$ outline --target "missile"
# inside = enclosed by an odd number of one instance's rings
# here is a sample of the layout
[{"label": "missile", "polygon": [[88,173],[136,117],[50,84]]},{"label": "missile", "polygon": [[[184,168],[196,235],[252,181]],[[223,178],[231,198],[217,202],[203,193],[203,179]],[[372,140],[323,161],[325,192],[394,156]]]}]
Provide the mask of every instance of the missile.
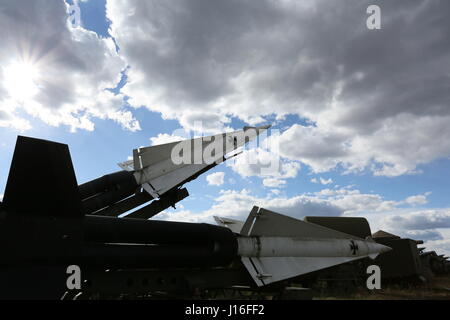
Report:
[{"label": "missile", "polygon": [[241,147],[246,143],[254,139],[261,133],[269,128],[269,126],[262,127],[246,127],[242,130],[205,137],[170,143],[151,147],[136,149],[133,153],[133,165],[130,161],[120,164],[123,169],[134,172],[133,174],[138,184],[143,186],[144,189],[156,199],[178,185],[188,180],[197,173],[211,165],[223,162],[226,155]]},{"label": "missile", "polygon": [[[30,241],[24,241],[28,250],[17,250],[18,246],[2,248],[7,253],[0,258],[0,265],[67,265],[74,262],[84,268],[201,268],[219,267],[226,268],[236,261],[241,261],[245,269],[249,273],[257,286],[264,286],[271,283],[291,278],[336,265],[367,257],[374,259],[378,254],[388,251],[389,247],[317,225],[299,220],[260,208],[254,207],[238,234],[225,226],[230,220],[216,218],[222,225],[218,226],[202,223],[190,223],[108,217],[87,215],[78,221],[70,220],[66,222],[59,220],[52,222],[59,229],[67,228],[69,224],[79,224],[72,232],[82,230],[81,234],[68,234],[62,241],[69,239],[79,239],[74,243],[65,245],[72,245],[71,249],[63,252],[48,250],[40,245],[35,238],[36,248],[28,249]],[[13,234],[25,227],[23,223],[17,221],[12,225],[0,227],[5,238],[14,238]],[[38,223],[36,227],[43,226],[48,222],[44,221]],[[27,233],[33,235],[39,233],[37,229]]]},{"label": "missile", "polygon": [[242,130],[148,147],[144,147],[133,150],[133,159],[118,164],[123,170],[85,183],[79,186],[80,193],[85,213],[89,214],[118,216],[152,200],[157,200],[134,214],[132,218],[143,218],[147,219],[187,197],[188,193],[186,189],[179,189],[182,185],[197,178],[198,176],[225,161],[240,154],[239,149],[262,133],[267,130],[270,126],[246,127]]},{"label": "missile", "polygon": [[[239,272],[243,275],[249,274],[257,286],[263,286],[332,266],[367,257],[373,258],[390,249],[385,246],[312,223],[299,220],[257,207],[253,208],[245,222],[217,217],[220,226],[197,223],[186,223],[126,218],[119,218],[86,214],[82,199],[90,189],[106,199],[125,194],[121,180],[125,175],[103,178],[82,189],[78,185],[67,145],[19,136],[5,190],[4,202],[0,205],[0,240],[2,251],[0,258],[0,281],[2,276],[2,270],[10,270],[22,266],[53,268],[75,264],[88,272],[112,269],[116,270],[153,269],[162,270],[180,268],[190,272],[191,268],[210,270],[218,268],[224,270],[240,266]],[[135,203],[149,199],[145,190],[134,198]],[[102,191],[102,184],[119,184],[119,189]],[[177,186],[184,181],[182,177],[165,186]],[[125,198],[118,203],[124,208],[131,205]],[[170,190],[161,194],[160,199],[174,192]],[[146,157],[142,158],[142,168],[147,168]],[[224,154],[214,153],[213,159]],[[128,171],[134,179],[135,171]],[[230,285],[236,284],[235,280],[230,280]],[[33,186],[33,192],[29,192],[29,186]],[[64,281],[56,285],[66,285]]]},{"label": "missile", "polygon": [[289,217],[255,206],[244,223],[239,221],[225,218],[215,217],[216,222],[220,225],[228,227],[237,235],[238,249],[237,254],[254,281],[259,286],[264,286],[271,283],[291,278],[333,266],[368,257],[374,259],[380,254],[392,249],[377,243],[370,239],[363,239],[331,229]]}]

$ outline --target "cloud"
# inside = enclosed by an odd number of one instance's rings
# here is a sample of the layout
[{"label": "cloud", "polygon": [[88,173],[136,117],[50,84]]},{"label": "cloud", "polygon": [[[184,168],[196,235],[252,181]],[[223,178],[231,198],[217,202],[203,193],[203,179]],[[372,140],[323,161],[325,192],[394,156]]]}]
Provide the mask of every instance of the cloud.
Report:
[{"label": "cloud", "polygon": [[450,209],[433,209],[431,210],[422,210],[406,214],[398,215],[392,215],[383,219],[383,224],[393,226],[397,229],[414,230],[423,230],[439,228],[450,228]]},{"label": "cloud", "polygon": [[435,230],[408,230],[405,232],[405,236],[412,239],[416,240],[431,241],[442,240],[444,239],[441,233]]},{"label": "cloud", "polygon": [[4,101],[0,101],[0,127],[10,128],[15,129],[20,131],[24,131],[28,130],[32,128],[31,123],[27,120],[22,118],[14,113],[14,109],[7,105],[8,104]]},{"label": "cloud", "polygon": [[213,216],[221,216],[233,218],[240,220],[245,220],[254,205],[258,206],[284,214],[299,218],[308,215],[324,215],[339,216],[342,212],[339,208],[326,201],[312,197],[303,196],[301,195],[289,198],[285,197],[274,198],[268,197],[264,199],[252,194],[247,188],[242,190],[222,190],[210,209],[200,212],[192,212],[184,217],[177,214],[177,211],[171,212],[165,212],[160,218],[173,220],[182,219],[187,217],[189,222],[205,222],[214,223]]},{"label": "cloud", "polygon": [[321,176],[319,179],[319,180],[316,178],[312,178],[310,181],[313,183],[317,183],[315,184],[319,183],[323,185],[333,184],[333,180],[331,178],[327,179],[328,180],[322,178]]},{"label": "cloud", "polygon": [[269,190],[275,195],[279,195],[281,192],[281,190],[277,189],[273,189]]},{"label": "cloud", "polygon": [[117,54],[114,42],[111,38],[99,38],[95,33],[79,27],[73,27],[67,20],[67,4],[63,1],[53,1],[43,0],[29,1],[20,0],[0,3],[0,32],[2,40],[2,50],[0,54],[0,105],[3,113],[0,117],[0,126],[25,130],[31,128],[31,123],[23,115],[39,119],[51,126],[67,125],[72,131],[79,129],[94,130],[93,118],[114,120],[125,129],[135,131],[140,129],[140,125],[129,110],[123,109],[123,95],[115,94],[108,90],[116,87],[122,77],[121,73],[126,67],[124,60]]},{"label": "cloud", "polygon": [[427,197],[427,196],[431,194],[431,192],[428,192],[424,194],[407,197],[404,202],[412,206],[423,205],[427,203],[428,202]]},{"label": "cloud", "polygon": [[378,228],[396,234],[400,236],[417,240],[421,240],[425,241],[424,246],[428,251],[435,250],[441,254],[450,254],[450,241],[448,240],[450,235],[450,208],[423,210],[411,209],[405,210],[400,209],[385,213],[379,217],[376,222]]},{"label": "cloud", "polygon": [[385,200],[381,195],[375,194],[365,194],[356,189],[340,188],[342,189],[324,189],[318,192],[313,193],[312,195],[321,199],[324,199],[340,208],[344,215],[350,216],[361,213],[370,214],[378,212],[382,212],[392,210],[397,207],[400,203],[392,200]]},{"label": "cloud", "polygon": [[150,140],[152,145],[157,145],[180,141],[185,140],[190,138],[191,137],[187,137],[170,134],[163,134],[159,133],[156,137],[151,137]]},{"label": "cloud", "polygon": [[[450,135],[450,131],[445,124],[450,117],[437,117],[425,116],[421,117],[405,114],[400,114],[391,119],[387,119],[381,128],[371,134],[361,135],[352,129],[346,133],[339,133],[340,126],[335,126],[335,133],[320,127],[306,127],[295,124],[280,135],[280,152],[282,156],[291,160],[296,160],[306,164],[316,173],[329,171],[340,165],[348,172],[357,172],[369,168],[375,175],[384,176],[394,176],[419,173],[416,168],[419,164],[427,163],[435,159],[450,155],[450,143],[447,139]],[[436,144],[428,144],[429,139],[436,140]],[[296,141],[303,141],[299,147]]]},{"label": "cloud", "polygon": [[136,0],[120,0],[107,2],[108,17],[112,22],[111,30],[128,65],[128,81],[121,92],[129,98],[130,104],[136,107],[144,106],[153,111],[160,112],[164,118],[178,119],[186,128],[195,120],[203,120],[215,127],[228,123],[233,116],[249,123],[264,122],[264,118],[274,114],[278,120],[289,114],[296,114],[309,123],[307,127],[294,125],[282,135],[282,156],[306,164],[315,172],[325,172],[340,166],[350,172],[370,169],[375,175],[390,176],[417,173],[417,166],[450,155],[450,111],[448,104],[450,100],[448,59],[450,26],[446,14],[450,8],[450,3],[443,1],[402,0],[398,1],[376,1],[382,9],[382,30],[371,31],[366,28],[366,9],[373,1],[348,0],[345,4],[321,0],[304,2],[263,0],[258,2],[230,0],[222,3],[202,0],[162,2],[147,2]]},{"label": "cloud", "polygon": [[240,155],[228,164],[232,169],[234,171],[244,178],[256,176],[259,177],[264,178],[263,185],[269,187],[278,187],[286,184],[286,179],[295,178],[300,168],[300,163],[283,159],[276,153],[259,147],[254,149],[246,150]]},{"label": "cloud", "polygon": [[224,172],[215,172],[217,173],[213,173],[206,176],[206,179],[208,183],[208,185],[219,186],[223,185],[224,184],[224,180],[225,174]]},{"label": "cloud", "polygon": [[283,186],[287,183],[285,182],[287,181],[278,179],[272,178],[265,178],[267,179],[263,179],[263,184],[265,187],[269,187],[276,188]]},{"label": "cloud", "polygon": [[[272,189],[266,197],[257,196],[247,189],[240,190],[221,190],[219,196],[214,199],[214,203],[211,208],[200,212],[190,212],[189,221],[194,222],[213,222],[212,216],[222,216],[244,220],[254,205],[258,206],[284,214],[298,218],[302,218],[305,216],[354,216],[360,214],[364,214],[369,215],[395,209],[399,202],[384,200],[380,195],[366,194],[362,193],[358,190],[337,189],[339,190],[324,189],[318,192],[298,194],[291,197],[283,195]],[[169,218],[175,220],[175,216],[181,219],[184,217],[177,215],[177,211],[166,213],[161,217],[165,219]]]},{"label": "cloud", "polygon": [[446,256],[450,256],[450,239],[446,238],[448,239],[444,239],[440,240],[439,239],[435,240],[432,239],[426,242],[427,251],[435,250],[438,254],[445,254]]}]

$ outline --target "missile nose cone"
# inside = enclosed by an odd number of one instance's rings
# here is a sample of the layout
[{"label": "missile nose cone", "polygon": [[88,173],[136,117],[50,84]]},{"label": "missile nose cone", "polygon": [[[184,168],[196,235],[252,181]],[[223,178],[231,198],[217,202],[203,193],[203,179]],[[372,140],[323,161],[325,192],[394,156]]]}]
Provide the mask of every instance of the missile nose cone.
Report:
[{"label": "missile nose cone", "polygon": [[373,253],[381,254],[392,250],[393,249],[389,247],[376,242],[370,237],[367,237],[365,240],[368,245],[369,243],[369,250]]},{"label": "missile nose cone", "polygon": [[378,243],[373,243],[372,246],[372,252],[375,252],[379,254],[387,252],[392,250],[393,249],[389,247]]},{"label": "missile nose cone", "polygon": [[392,250],[392,248],[384,245],[379,245],[380,247],[380,253],[383,253],[388,252]]}]

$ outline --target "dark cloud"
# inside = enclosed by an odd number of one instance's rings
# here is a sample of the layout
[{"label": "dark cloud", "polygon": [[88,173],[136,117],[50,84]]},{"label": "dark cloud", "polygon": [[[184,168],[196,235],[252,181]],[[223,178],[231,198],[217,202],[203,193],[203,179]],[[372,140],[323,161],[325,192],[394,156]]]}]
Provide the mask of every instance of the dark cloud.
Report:
[{"label": "dark cloud", "polygon": [[406,231],[405,234],[406,237],[411,238],[415,240],[431,241],[442,240],[444,239],[441,233],[435,230],[414,230],[412,231]]},{"label": "dark cloud", "polygon": [[[361,169],[375,162],[380,169],[375,173],[392,176],[414,171],[416,165],[450,154],[450,144],[444,143],[437,147],[424,147],[424,141],[441,137],[450,140],[450,130],[445,124],[450,118],[450,73],[448,60],[450,24],[447,17],[450,7],[449,1],[402,0],[398,1],[277,1],[273,0],[249,1],[154,1],[124,0],[108,2],[108,15],[112,22],[112,32],[130,66],[129,79],[123,90],[132,105],[145,106],[170,118],[182,120],[183,126],[190,126],[188,113],[216,113],[218,118],[226,123],[226,117],[232,115],[252,123],[264,121],[261,116],[294,113],[315,123],[315,127],[307,128],[315,134],[307,140],[317,148],[291,148],[283,155],[308,164],[316,171],[328,170],[341,163],[348,168]],[[381,30],[367,30],[367,6],[377,3],[381,8]],[[306,134],[297,130],[294,141],[303,141]],[[408,139],[411,132],[417,133],[413,139]]]},{"label": "dark cloud", "polygon": [[[450,26],[446,18],[450,3],[443,1],[326,1],[318,1],[303,7],[290,1],[203,1],[143,2],[124,0],[121,4],[109,3],[110,8],[132,7],[134,15],[127,19],[116,19],[115,10],[110,10],[110,19],[127,22],[115,29],[117,40],[132,67],[142,70],[150,87],[163,85],[181,104],[210,103],[237,90],[230,86],[230,81],[244,72],[253,73],[264,72],[251,80],[249,94],[256,93],[271,97],[280,107],[280,112],[303,112],[299,100],[310,102],[314,108],[325,108],[338,81],[346,82],[340,97],[345,101],[359,100],[351,116],[342,118],[343,123],[354,121],[361,125],[362,120],[382,118],[405,111],[417,114],[448,112],[443,106],[448,100],[449,76],[441,69],[446,67],[447,54],[450,43],[447,36]],[[382,30],[370,31],[366,28],[366,8],[375,2],[382,8]],[[357,72],[365,75],[359,80],[352,79]],[[120,28],[130,31],[125,39]],[[256,111],[263,114],[270,111],[264,108]]]},{"label": "dark cloud", "polygon": [[440,210],[431,210],[416,212],[409,214],[389,216],[385,221],[391,226],[398,229],[409,230],[424,230],[440,228],[450,228],[450,214],[449,210],[444,209]]},{"label": "dark cloud", "polygon": [[450,79],[447,53],[450,48],[450,42],[448,37],[450,26],[446,12],[450,11],[450,3],[445,1],[377,1],[382,9],[382,29],[375,32],[363,32],[350,39],[347,46],[337,56],[337,62],[345,67],[345,73],[347,77],[357,72],[363,72],[365,76],[362,81],[349,81],[342,93],[342,100],[351,102],[354,107],[347,111],[341,119],[341,123],[350,126],[359,126],[363,131],[365,123],[369,122],[373,123],[404,112],[420,116],[429,115],[449,115],[448,103],[450,98],[448,89],[450,85]]}]

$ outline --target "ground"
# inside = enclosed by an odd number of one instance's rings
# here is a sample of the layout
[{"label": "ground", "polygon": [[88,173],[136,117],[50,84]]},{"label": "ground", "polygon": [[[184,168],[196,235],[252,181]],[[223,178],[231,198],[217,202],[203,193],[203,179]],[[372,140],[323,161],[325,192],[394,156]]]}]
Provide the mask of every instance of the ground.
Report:
[{"label": "ground", "polygon": [[357,292],[343,296],[339,295],[333,296],[321,296],[313,298],[319,300],[347,299],[356,300],[450,300],[450,276],[446,276],[444,277],[437,277],[431,282],[427,284],[406,286],[404,285],[390,285],[380,290],[369,291],[367,290],[358,290]]}]

